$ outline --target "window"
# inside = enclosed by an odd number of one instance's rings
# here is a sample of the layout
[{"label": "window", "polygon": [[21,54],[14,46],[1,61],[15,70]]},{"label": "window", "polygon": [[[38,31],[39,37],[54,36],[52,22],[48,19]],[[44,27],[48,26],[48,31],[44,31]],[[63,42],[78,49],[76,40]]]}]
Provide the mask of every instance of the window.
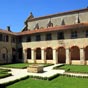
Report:
[{"label": "window", "polygon": [[0,41],[2,41],[3,36],[4,35],[0,34]]},{"label": "window", "polygon": [[20,35],[17,39],[18,43],[22,42],[22,37]]},{"label": "window", "polygon": [[71,34],[71,38],[73,39],[77,38],[77,31],[72,31]]},{"label": "window", "polygon": [[41,40],[41,38],[40,34],[39,34],[35,36],[36,39],[34,40],[39,41]]},{"label": "window", "polygon": [[62,32],[58,32],[57,35],[57,39],[64,39],[64,33]]},{"label": "window", "polygon": [[86,30],[85,33],[86,37],[88,37],[88,30]]},{"label": "window", "polygon": [[27,36],[27,42],[31,42],[31,36]]},{"label": "window", "polygon": [[4,42],[8,42],[9,40],[9,36],[8,35],[4,35],[3,34],[2,39]]},{"label": "window", "polygon": [[11,37],[11,42],[13,43],[17,42],[16,41],[15,37]]},{"label": "window", "polygon": [[7,34],[6,36],[6,42],[10,41],[9,40],[9,36]]},{"label": "window", "polygon": [[49,34],[46,34],[46,40],[51,40],[52,38],[51,33],[47,33]]}]

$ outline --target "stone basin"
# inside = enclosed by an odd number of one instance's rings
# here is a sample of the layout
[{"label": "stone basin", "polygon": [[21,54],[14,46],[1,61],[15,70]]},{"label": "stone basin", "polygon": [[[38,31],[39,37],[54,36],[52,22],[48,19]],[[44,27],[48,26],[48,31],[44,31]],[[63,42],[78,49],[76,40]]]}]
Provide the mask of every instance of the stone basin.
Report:
[{"label": "stone basin", "polygon": [[42,73],[43,71],[43,66],[42,65],[34,64],[33,65],[29,65],[27,68],[27,71],[33,73]]}]

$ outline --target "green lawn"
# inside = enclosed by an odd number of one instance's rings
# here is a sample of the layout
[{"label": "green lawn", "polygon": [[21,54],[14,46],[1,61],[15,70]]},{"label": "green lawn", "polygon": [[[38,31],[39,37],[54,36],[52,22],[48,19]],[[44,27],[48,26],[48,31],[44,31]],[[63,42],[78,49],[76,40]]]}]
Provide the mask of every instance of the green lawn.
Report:
[{"label": "green lawn", "polygon": [[69,72],[77,72],[88,73],[88,66],[86,65],[61,65],[63,66],[58,66],[54,69],[64,69]]},{"label": "green lawn", "polygon": [[0,65],[1,67],[14,68],[25,68],[30,64],[26,63],[15,63],[17,64],[12,64]]},{"label": "green lawn", "polygon": [[29,78],[25,80],[23,80],[19,82],[18,82],[6,87],[7,88],[88,88],[88,79],[84,78],[77,78],[62,76],[60,76],[50,81],[46,80],[41,80]]},{"label": "green lawn", "polygon": [[7,73],[11,70],[7,69],[0,69],[0,78],[4,78],[12,75],[10,74],[12,73]]},{"label": "green lawn", "polygon": [[[34,63],[17,63],[15,64],[10,64],[4,65],[0,65],[1,67],[14,68],[25,68]],[[45,66],[49,66],[53,64],[40,64],[43,65],[45,68]]]}]

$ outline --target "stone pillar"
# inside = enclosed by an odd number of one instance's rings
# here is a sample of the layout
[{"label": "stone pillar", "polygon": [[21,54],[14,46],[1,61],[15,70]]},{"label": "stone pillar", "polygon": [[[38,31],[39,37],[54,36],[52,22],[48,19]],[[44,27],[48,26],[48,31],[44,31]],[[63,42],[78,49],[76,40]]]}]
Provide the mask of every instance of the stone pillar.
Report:
[{"label": "stone pillar", "polygon": [[41,55],[42,63],[45,63],[46,61],[45,54],[45,50],[43,49],[41,49]]},{"label": "stone pillar", "polygon": [[83,48],[80,48],[80,62],[82,66],[83,64],[84,66],[85,62],[84,50]]},{"label": "stone pillar", "polygon": [[66,64],[70,64],[70,55],[69,48],[67,48],[66,51]]},{"label": "stone pillar", "polygon": [[27,49],[23,50],[23,56],[24,54],[23,58],[23,62],[27,62]]},{"label": "stone pillar", "polygon": [[31,54],[32,58],[32,62],[35,63],[36,59],[35,61],[35,50],[33,49],[31,49],[31,52],[32,56]]},{"label": "stone pillar", "polygon": [[56,49],[53,49],[53,58],[54,64],[57,64],[57,54]]}]

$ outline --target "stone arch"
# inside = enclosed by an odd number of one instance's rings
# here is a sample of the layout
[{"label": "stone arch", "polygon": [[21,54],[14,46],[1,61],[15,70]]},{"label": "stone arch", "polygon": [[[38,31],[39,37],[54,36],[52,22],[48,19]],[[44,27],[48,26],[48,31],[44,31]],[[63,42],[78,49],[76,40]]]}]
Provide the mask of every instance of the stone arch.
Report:
[{"label": "stone arch", "polygon": [[1,53],[2,62],[4,63],[8,63],[8,49],[5,47],[2,48],[0,53]]},{"label": "stone arch", "polygon": [[58,59],[58,63],[66,63],[66,51],[64,47],[59,47],[57,50]]},{"label": "stone arch", "polygon": [[47,47],[46,50],[46,60],[52,60],[53,58],[53,51],[51,47]]},{"label": "stone arch", "polygon": [[85,60],[88,60],[88,47],[87,45],[84,49],[85,56]]},{"label": "stone arch", "polygon": [[27,59],[31,59],[31,48],[27,48]]},{"label": "stone arch", "polygon": [[71,56],[71,60],[80,60],[80,50],[78,46],[73,46],[72,48],[71,46],[70,52]]},{"label": "stone arch", "polygon": [[40,60],[41,58],[41,48],[36,48],[35,53],[36,51],[36,60]]}]

